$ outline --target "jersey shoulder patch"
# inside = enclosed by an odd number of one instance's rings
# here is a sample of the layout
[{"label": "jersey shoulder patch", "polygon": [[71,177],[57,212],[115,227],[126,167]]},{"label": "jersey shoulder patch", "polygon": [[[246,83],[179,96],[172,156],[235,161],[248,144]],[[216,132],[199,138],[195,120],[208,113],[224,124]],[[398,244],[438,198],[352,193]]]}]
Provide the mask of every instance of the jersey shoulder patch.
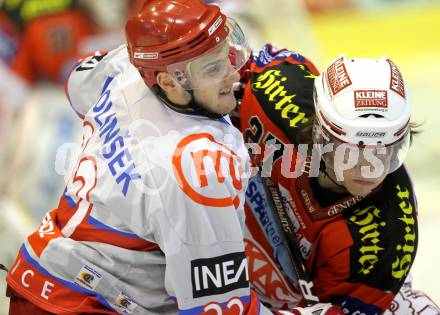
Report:
[{"label": "jersey shoulder patch", "polygon": [[267,66],[260,71],[255,71],[251,72],[250,81],[251,88],[246,89],[244,100],[253,98],[248,94],[252,93],[258,104],[273,124],[279,127],[292,143],[297,144],[298,141],[297,136],[299,131],[308,125],[311,118],[314,114],[313,89],[314,81],[316,74],[305,64],[294,64],[282,59],[279,63]]},{"label": "jersey shoulder patch", "polygon": [[379,191],[350,209],[344,212],[343,216],[353,240],[353,245],[350,251],[350,269],[349,282],[359,282],[378,289],[396,294],[404,282],[414,261],[417,249],[418,239],[417,217],[414,193],[412,186],[404,167],[400,168],[386,177]]}]

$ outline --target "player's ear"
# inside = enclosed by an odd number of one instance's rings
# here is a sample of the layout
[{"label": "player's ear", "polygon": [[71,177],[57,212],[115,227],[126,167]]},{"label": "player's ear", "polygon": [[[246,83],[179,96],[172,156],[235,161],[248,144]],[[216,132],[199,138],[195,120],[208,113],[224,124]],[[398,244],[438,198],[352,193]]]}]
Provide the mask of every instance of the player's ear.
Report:
[{"label": "player's ear", "polygon": [[177,105],[187,105],[191,100],[191,95],[180,86],[169,73],[165,72],[159,72],[156,77],[159,86],[165,94],[168,99],[173,103]]},{"label": "player's ear", "polygon": [[165,72],[159,72],[156,76],[157,82],[161,89],[166,93],[175,93],[182,89],[180,85],[175,81],[169,73]]}]

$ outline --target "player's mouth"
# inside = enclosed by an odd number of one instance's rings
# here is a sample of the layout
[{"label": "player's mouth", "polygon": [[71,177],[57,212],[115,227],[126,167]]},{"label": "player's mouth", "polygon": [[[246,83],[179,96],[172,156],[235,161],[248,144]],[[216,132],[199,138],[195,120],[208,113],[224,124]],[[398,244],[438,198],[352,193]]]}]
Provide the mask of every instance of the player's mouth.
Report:
[{"label": "player's mouth", "polygon": [[373,181],[369,181],[358,179],[354,179],[353,181],[358,184],[364,186],[372,186],[376,184],[377,183]]}]

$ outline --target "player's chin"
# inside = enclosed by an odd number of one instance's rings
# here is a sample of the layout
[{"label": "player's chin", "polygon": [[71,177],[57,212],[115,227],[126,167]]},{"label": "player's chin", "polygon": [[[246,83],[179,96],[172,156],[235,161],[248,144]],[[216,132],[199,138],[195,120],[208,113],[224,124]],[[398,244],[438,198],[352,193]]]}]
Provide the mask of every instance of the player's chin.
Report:
[{"label": "player's chin", "polygon": [[376,182],[370,181],[372,182],[361,181],[357,181],[353,180],[348,183],[344,184],[348,192],[352,195],[364,197],[366,196],[374,190],[380,183],[381,182]]},{"label": "player's chin", "polygon": [[218,112],[221,114],[227,114],[234,110],[237,104],[237,102],[232,92],[231,94],[222,96],[219,97],[218,108]]}]

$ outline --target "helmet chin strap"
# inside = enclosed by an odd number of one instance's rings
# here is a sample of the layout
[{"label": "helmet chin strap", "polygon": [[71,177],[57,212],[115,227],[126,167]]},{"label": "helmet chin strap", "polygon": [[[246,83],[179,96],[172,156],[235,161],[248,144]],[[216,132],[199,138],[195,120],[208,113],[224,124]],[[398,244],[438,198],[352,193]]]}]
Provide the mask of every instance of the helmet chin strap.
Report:
[{"label": "helmet chin strap", "polygon": [[169,100],[161,88],[157,84],[151,88],[154,94],[171,109],[180,113],[195,115],[200,116],[204,116],[213,119],[219,119],[225,116],[227,114],[221,114],[215,113],[203,107],[200,103],[196,101],[193,90],[186,90],[191,95],[191,99],[189,103],[184,106],[175,104]]}]

